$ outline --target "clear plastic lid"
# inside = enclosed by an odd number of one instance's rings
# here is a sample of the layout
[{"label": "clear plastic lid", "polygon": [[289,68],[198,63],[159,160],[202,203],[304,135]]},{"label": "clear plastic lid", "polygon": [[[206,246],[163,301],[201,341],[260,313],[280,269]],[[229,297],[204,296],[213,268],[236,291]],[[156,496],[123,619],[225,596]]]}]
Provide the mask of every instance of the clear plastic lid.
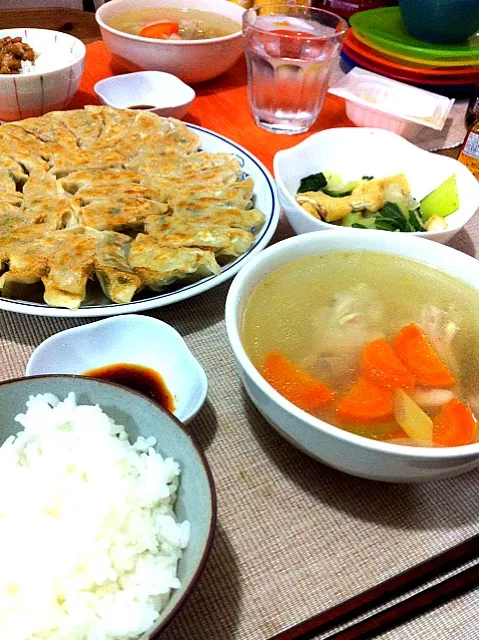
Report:
[{"label": "clear plastic lid", "polygon": [[340,81],[329,89],[330,93],[386,114],[438,130],[443,129],[446,119],[455,100],[444,96],[411,86],[359,68],[354,68]]}]

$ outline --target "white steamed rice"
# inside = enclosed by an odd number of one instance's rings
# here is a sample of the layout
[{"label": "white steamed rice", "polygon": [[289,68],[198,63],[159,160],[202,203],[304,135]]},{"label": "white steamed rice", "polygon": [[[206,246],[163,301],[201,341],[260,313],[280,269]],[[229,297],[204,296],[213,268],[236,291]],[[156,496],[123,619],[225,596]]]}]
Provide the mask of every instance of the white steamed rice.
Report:
[{"label": "white steamed rice", "polygon": [[74,55],[67,50],[63,50],[59,51],[53,47],[50,47],[44,51],[38,51],[36,47],[32,45],[35,53],[35,59],[33,62],[29,61],[23,61],[19,73],[22,74],[39,74],[60,69],[74,62],[78,56]]},{"label": "white steamed rice", "polygon": [[30,396],[26,412],[14,418],[25,428],[17,436],[8,438],[0,449],[0,638],[7,640],[111,640],[135,638],[151,626],[168,600],[170,590],[180,586],[177,576],[177,563],[189,539],[189,522],[177,523],[173,510],[180,471],[179,466],[172,458],[164,458],[153,449],[154,438],[139,438],[132,446],[123,427],[114,423],[98,406],[77,405],[72,392],[63,402],[51,394]]}]

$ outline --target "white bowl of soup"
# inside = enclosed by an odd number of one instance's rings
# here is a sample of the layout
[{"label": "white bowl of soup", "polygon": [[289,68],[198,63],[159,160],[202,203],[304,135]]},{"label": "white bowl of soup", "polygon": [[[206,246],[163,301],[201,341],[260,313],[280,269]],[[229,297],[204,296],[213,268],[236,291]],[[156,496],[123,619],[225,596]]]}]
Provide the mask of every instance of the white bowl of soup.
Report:
[{"label": "white bowl of soup", "polygon": [[136,0],[134,4],[127,0],[112,0],[99,8],[96,14],[104,42],[118,63],[128,71],[149,70],[163,71],[175,75],[188,84],[209,80],[227,71],[237,60],[243,51],[241,24],[244,8],[224,0]]},{"label": "white bowl of soup", "polygon": [[277,431],[296,447],[327,465],[358,477],[391,482],[420,482],[454,476],[479,466],[479,447],[476,417],[479,413],[479,263],[471,257],[446,246],[405,234],[341,229],[336,231],[309,233],[282,241],[263,251],[244,267],[232,284],[226,301],[226,322],[229,339],[245,389],[256,407]]}]

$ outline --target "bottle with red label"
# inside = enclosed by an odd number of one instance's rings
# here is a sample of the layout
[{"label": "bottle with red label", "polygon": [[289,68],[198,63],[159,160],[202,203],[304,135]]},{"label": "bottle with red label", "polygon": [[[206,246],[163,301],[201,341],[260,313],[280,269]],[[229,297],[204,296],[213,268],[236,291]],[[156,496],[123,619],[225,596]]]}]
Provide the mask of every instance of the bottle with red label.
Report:
[{"label": "bottle with red label", "polygon": [[466,115],[466,124],[469,128],[459,155],[458,160],[468,167],[479,181],[479,87],[476,94],[471,98]]}]

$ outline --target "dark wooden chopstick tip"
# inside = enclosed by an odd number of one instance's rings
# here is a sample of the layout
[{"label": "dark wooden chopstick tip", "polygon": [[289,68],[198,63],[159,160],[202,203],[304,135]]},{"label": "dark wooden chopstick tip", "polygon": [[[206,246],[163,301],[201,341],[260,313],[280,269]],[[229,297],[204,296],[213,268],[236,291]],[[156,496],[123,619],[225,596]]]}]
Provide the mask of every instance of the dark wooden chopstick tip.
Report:
[{"label": "dark wooden chopstick tip", "polygon": [[416,589],[445,574],[450,573],[479,556],[479,535],[476,534],[462,543],[385,581],[374,587],[294,626],[273,636],[270,640],[306,640],[316,637],[319,633],[323,634],[368,612]]}]

